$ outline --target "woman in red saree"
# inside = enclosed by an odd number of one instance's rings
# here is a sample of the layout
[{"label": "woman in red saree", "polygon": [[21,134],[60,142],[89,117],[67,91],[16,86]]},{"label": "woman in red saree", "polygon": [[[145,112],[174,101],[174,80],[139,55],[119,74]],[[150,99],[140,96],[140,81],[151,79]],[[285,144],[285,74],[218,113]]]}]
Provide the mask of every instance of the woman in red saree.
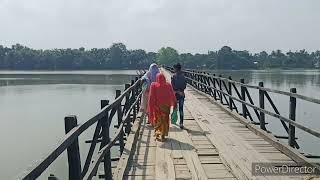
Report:
[{"label": "woman in red saree", "polygon": [[149,120],[154,126],[155,130],[155,134],[156,140],[163,141],[164,141],[165,136],[169,135],[168,134],[170,121],[169,120],[170,110],[173,105],[175,109],[176,107],[176,100],[173,89],[170,83],[166,82],[165,76],[161,73],[158,73],[156,78],[156,82],[153,82],[150,87],[150,91],[148,104]]}]

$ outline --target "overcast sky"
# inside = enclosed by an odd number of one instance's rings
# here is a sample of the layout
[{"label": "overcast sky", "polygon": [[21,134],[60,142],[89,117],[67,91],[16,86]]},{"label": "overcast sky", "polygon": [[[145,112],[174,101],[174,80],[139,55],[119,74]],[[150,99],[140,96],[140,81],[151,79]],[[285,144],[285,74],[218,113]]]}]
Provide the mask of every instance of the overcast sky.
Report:
[{"label": "overcast sky", "polygon": [[141,48],[150,51],[156,51],[163,46],[170,46],[175,48],[180,52],[205,52],[219,49],[226,44],[234,49],[256,51],[277,49],[288,50],[306,49],[312,51],[320,48],[320,0],[0,0],[0,44],[8,46],[18,43],[35,48],[76,48],[80,47],[91,48],[109,47],[113,42],[124,42],[129,49]]}]

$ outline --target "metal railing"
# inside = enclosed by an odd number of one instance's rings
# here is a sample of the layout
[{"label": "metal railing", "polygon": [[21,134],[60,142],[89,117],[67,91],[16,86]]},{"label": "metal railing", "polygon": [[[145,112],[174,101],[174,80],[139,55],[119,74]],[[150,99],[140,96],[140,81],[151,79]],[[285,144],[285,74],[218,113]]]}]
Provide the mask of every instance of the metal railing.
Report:
[{"label": "metal railing", "polygon": [[[112,179],[112,172],[111,161],[117,160],[120,158],[111,158],[110,149],[115,146],[119,146],[120,151],[120,155],[123,153],[126,137],[130,133],[132,125],[136,119],[139,110],[142,93],[141,84],[141,79],[137,76],[136,79],[131,81],[131,84],[125,84],[125,90],[122,94],[120,90],[116,90],[116,96],[114,101],[110,105],[108,100],[101,100],[101,111],[93,117],[82,124],[78,124],[76,116],[68,116],[64,118],[65,126],[65,135],[57,145],[45,156],[36,164],[29,168],[21,175],[19,179],[29,180],[38,178],[50,165],[53,162],[67,149],[69,172],[69,179],[71,180],[90,179],[97,174],[99,164],[103,162],[104,170],[104,174],[102,177],[105,179]],[[81,168],[80,152],[78,138],[83,132],[94,125],[96,125],[92,140],[87,140],[86,143],[90,143],[90,147],[85,160],[83,168]],[[110,135],[111,121],[114,119],[118,119],[115,126],[117,129],[116,133],[112,139],[110,139]],[[99,150],[95,156],[93,155],[99,142],[100,144]]]},{"label": "metal railing", "polygon": [[[295,128],[298,128],[305,132],[314,136],[320,139],[320,134],[319,130],[316,130],[301,124],[296,121],[296,100],[299,99],[316,104],[320,104],[320,99],[309,97],[296,93],[296,88],[291,88],[289,93],[287,92],[263,87],[263,82],[259,82],[259,86],[250,85],[244,83],[244,79],[241,79],[240,82],[235,81],[230,77],[224,78],[220,75],[211,74],[207,72],[194,70],[184,70],[183,72],[189,84],[198,90],[205,93],[229,108],[231,111],[235,111],[242,116],[247,119],[249,118],[254,125],[259,125],[262,130],[267,131],[265,117],[266,114],[275,118],[280,121],[288,136],[276,136],[274,137],[288,139],[288,144],[292,147],[299,149],[300,147],[296,141]],[[282,116],[269,94],[269,92],[289,96],[289,117]],[[259,94],[258,105],[255,104],[247,88],[258,90]],[[274,112],[265,109],[266,102],[268,101]],[[256,118],[250,112],[248,107],[252,108]],[[164,67],[169,71],[173,72],[173,68],[169,67]],[[241,105],[239,108],[236,104],[235,101]],[[254,121],[255,118],[258,122]]]}]

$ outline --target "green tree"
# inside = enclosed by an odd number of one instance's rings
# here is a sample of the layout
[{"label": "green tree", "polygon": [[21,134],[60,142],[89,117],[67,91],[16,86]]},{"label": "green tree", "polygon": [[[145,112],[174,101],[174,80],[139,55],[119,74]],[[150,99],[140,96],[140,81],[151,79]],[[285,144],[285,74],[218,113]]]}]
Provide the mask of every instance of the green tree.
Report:
[{"label": "green tree", "polygon": [[172,65],[178,62],[179,58],[179,54],[178,54],[177,50],[174,49],[170,47],[165,47],[167,48],[162,47],[158,52],[157,57],[157,61],[159,64]]}]

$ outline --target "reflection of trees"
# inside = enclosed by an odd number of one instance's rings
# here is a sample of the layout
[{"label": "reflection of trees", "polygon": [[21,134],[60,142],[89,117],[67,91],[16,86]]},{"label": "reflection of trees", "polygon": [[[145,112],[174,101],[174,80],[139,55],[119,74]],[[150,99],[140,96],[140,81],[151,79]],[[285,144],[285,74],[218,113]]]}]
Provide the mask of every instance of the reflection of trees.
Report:
[{"label": "reflection of trees", "polygon": [[135,78],[135,76],[133,75],[95,75],[75,74],[70,74],[66,75],[62,74],[50,74],[44,75],[38,74],[40,75],[32,74],[34,75],[28,74],[30,75],[16,74],[17,75],[11,74],[13,75],[0,75],[0,86],[24,85],[34,85],[57,84],[124,84],[130,82],[130,80]]}]

